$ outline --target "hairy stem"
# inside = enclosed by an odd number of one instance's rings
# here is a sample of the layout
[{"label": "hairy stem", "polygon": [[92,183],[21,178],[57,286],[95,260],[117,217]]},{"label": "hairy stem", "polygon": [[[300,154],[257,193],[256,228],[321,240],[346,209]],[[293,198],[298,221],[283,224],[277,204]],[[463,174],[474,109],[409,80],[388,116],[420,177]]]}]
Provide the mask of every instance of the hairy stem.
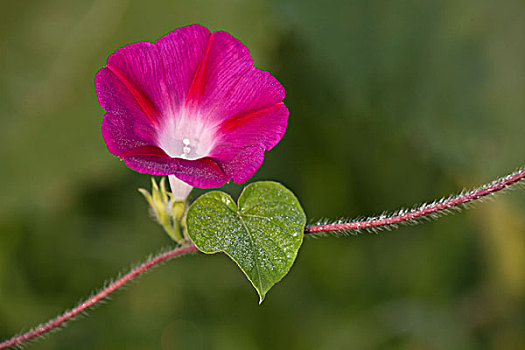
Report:
[{"label": "hairy stem", "polygon": [[193,244],[188,246],[176,248],[152,258],[134,269],[99,292],[61,315],[31,330],[24,334],[16,336],[10,339],[0,343],[0,349],[6,349],[15,346],[20,345],[56,329],[65,323],[73,319],[106,298],[111,294],[132,280],[156,266],[168,260],[193,252],[198,250]]},{"label": "hairy stem", "polygon": [[323,233],[341,231],[354,231],[386,227],[406,222],[411,222],[417,219],[438,214],[461,206],[474,201],[491,195],[519,182],[525,178],[525,167],[511,174],[483,186],[478,189],[466,192],[459,195],[447,199],[434,202],[430,204],[425,204],[411,210],[399,212],[389,216],[384,215],[379,217],[374,217],[363,220],[339,223],[316,225],[312,225],[305,227],[305,233]]},{"label": "hairy stem", "polygon": [[[400,213],[387,217],[372,218],[364,220],[342,223],[305,226],[305,234],[354,230],[370,229],[393,225],[400,223],[413,221],[423,217],[436,214],[454,208],[490,195],[502,190],[516,183],[525,178],[525,168],[475,190],[444,200],[424,205],[412,210]],[[27,332],[0,343],[0,350],[20,345],[53,331],[95,305],[132,280],[156,266],[171,259],[197,251],[196,246],[192,244],[184,247],[179,247],[152,258],[134,269],[99,292],[63,314]]]}]

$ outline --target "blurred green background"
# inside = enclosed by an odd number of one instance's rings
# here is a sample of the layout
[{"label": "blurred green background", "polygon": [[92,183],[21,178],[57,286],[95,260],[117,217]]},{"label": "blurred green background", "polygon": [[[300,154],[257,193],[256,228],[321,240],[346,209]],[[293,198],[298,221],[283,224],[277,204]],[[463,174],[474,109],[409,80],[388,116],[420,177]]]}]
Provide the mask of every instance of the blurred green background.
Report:
[{"label": "blurred green background", "polygon": [[[99,131],[103,112],[96,99],[93,81],[96,72],[115,49],[135,41],[153,41],[177,27],[193,23],[231,32],[250,48],[257,66],[272,72],[286,88],[290,116],[288,132],[252,180],[269,179],[281,181],[298,195],[310,220],[372,215],[440,197],[483,183],[525,164],[525,4],[522,0],[380,1],[231,0],[155,1],[91,1],[0,1],[0,336],[1,340],[57,315],[130,266],[171,244],[168,238],[148,216],[146,205],[136,188],[149,186],[149,176],[134,173],[107,152]],[[306,239],[293,269],[259,307],[256,293],[237,267],[224,256],[190,256],[165,264],[113,296],[111,301],[47,339],[31,345],[30,349],[525,349],[525,190],[508,192],[467,212],[434,222],[383,233],[344,238]],[[226,190],[238,194],[240,186],[229,185]]]}]

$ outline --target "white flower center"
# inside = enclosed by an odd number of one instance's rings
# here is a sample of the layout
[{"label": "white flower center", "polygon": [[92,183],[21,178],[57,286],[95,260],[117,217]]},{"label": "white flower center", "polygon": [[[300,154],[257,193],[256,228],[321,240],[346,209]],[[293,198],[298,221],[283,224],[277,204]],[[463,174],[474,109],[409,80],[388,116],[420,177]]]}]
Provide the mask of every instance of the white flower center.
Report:
[{"label": "white flower center", "polygon": [[158,138],[159,146],[171,157],[183,158],[191,160],[206,157],[213,148],[215,132],[211,127],[198,116],[189,116],[187,112],[182,112],[179,118],[167,116],[166,121],[159,131]]}]

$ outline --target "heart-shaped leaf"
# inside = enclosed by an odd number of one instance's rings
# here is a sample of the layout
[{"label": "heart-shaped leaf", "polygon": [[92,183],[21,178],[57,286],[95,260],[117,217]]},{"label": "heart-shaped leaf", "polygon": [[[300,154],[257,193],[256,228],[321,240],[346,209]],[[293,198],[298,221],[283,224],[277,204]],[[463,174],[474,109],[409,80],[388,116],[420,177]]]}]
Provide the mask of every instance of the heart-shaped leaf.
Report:
[{"label": "heart-shaped leaf", "polygon": [[248,278],[259,294],[261,303],[269,289],[286,275],[294,261],[303,239],[303,233],[306,222],[306,216],[294,194],[279,183],[271,182],[257,182],[246,187],[240,196],[237,205],[231,197],[223,192],[214,191],[206,194],[197,199],[190,207],[187,214],[187,229],[189,235],[199,250],[208,254],[224,252],[235,261]]}]

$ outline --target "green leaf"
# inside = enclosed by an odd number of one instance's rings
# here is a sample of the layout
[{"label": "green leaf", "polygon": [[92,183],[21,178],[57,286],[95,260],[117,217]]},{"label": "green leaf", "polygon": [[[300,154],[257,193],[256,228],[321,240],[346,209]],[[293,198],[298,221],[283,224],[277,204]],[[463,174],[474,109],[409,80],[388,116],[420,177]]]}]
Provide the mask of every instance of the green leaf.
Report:
[{"label": "green leaf", "polygon": [[216,191],[207,193],[196,200],[189,209],[187,215],[187,229],[189,235],[199,250],[208,254],[223,252],[236,262],[258,292],[261,303],[269,289],[284,277],[292,266],[302,242],[306,216],[294,194],[279,183],[271,182],[257,182],[246,187],[240,196],[237,205],[231,197],[225,193]]}]

